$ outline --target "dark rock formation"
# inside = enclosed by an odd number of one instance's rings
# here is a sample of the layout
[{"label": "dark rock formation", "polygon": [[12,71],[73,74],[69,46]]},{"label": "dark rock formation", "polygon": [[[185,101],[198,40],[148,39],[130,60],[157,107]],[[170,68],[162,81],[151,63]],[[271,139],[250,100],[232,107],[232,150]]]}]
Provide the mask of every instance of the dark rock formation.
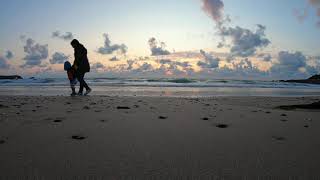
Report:
[{"label": "dark rock formation", "polygon": [[23,79],[21,76],[17,75],[14,75],[10,76],[0,76],[0,79],[5,79],[12,80]]},{"label": "dark rock formation", "polygon": [[320,108],[320,100],[319,102],[315,102],[310,104],[303,104],[295,105],[281,106],[277,107],[280,109],[287,110],[304,109],[315,110],[319,110]]},{"label": "dark rock formation", "polygon": [[320,84],[320,75],[315,75],[307,79],[295,80],[281,80],[280,82],[296,83],[301,83],[316,84]]}]

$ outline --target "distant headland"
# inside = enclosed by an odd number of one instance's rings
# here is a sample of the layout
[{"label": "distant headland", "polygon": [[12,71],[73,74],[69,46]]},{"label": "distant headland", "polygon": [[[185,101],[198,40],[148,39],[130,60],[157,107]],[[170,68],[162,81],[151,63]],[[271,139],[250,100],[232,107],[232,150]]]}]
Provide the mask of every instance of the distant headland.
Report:
[{"label": "distant headland", "polygon": [[0,79],[7,79],[12,80],[23,79],[21,76],[17,75],[3,76],[0,75]]},{"label": "distant headland", "polygon": [[307,79],[293,80],[282,80],[279,82],[283,82],[296,83],[300,83],[315,84],[320,84],[320,73],[319,75],[315,75]]}]

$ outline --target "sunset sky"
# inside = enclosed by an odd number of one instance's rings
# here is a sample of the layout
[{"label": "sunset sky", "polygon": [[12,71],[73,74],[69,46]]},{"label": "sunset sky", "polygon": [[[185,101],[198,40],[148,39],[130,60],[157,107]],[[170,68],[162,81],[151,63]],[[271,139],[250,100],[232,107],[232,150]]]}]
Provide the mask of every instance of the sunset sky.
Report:
[{"label": "sunset sky", "polygon": [[[130,76],[191,77],[258,79],[303,78],[320,72],[320,0],[201,0],[67,0],[27,0],[0,0],[0,74],[19,74],[29,76],[35,75],[42,76],[58,76],[63,74],[62,63],[67,60],[73,62],[73,50],[70,45],[70,41],[75,37],[87,48],[92,70],[91,76]],[[110,44],[104,41],[110,39]]]}]

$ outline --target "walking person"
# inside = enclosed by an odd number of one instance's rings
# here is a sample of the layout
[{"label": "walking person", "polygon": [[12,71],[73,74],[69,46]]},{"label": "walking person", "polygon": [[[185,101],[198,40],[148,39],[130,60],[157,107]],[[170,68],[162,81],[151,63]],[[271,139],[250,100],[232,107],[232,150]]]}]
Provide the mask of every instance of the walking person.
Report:
[{"label": "walking person", "polygon": [[89,61],[87,55],[87,49],[77,40],[75,39],[71,41],[71,45],[74,49],[74,61],[73,66],[76,71],[76,76],[79,82],[80,82],[80,86],[79,90],[78,95],[81,96],[83,95],[83,90],[85,87],[86,91],[84,95],[87,95],[92,91],[92,90],[85,81],[84,79],[85,75],[85,73],[90,72],[90,66]]}]

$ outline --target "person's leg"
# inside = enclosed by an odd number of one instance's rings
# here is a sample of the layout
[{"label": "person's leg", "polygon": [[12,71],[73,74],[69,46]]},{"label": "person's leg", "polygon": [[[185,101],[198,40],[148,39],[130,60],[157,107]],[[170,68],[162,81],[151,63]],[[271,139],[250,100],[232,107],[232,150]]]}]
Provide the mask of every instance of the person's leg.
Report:
[{"label": "person's leg", "polygon": [[71,96],[77,95],[76,94],[75,87],[75,83],[74,82],[70,82],[70,87],[71,85],[72,92]]},{"label": "person's leg", "polygon": [[91,89],[85,81],[83,76],[83,85],[86,89],[86,91],[84,95],[86,95],[90,94],[92,90]]},{"label": "person's leg", "polygon": [[82,94],[83,92],[84,82],[85,84],[84,79],[84,74],[82,73],[78,73],[77,76],[78,81],[80,82],[80,86],[78,94]]},{"label": "person's leg", "polygon": [[88,91],[90,89],[86,82],[85,82],[84,78],[85,74],[84,73],[82,80],[83,78],[83,84],[84,88]]}]

